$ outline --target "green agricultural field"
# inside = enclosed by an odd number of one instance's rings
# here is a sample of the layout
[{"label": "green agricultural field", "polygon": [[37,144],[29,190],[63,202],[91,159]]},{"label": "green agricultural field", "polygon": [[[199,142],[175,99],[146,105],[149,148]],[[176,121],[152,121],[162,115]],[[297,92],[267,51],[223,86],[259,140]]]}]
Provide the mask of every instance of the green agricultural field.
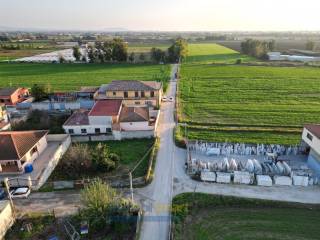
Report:
[{"label": "green agricultural field", "polygon": [[239,59],[243,60],[242,61],[242,62],[246,62],[254,60],[254,58],[249,57],[245,55],[243,55],[238,52],[220,45],[212,43],[203,43],[199,44],[189,44],[188,49],[189,47],[189,53],[186,62],[189,63],[234,63]]},{"label": "green agricultural field", "polygon": [[230,66],[206,65],[184,65],[181,73],[182,77],[179,88],[180,94],[181,117],[180,121],[190,123],[190,138],[221,141],[267,142],[292,144],[299,142],[301,127],[307,123],[320,123],[320,68],[301,67],[297,68],[289,67],[240,66],[234,65]]},{"label": "green agricultural field", "polygon": [[113,80],[154,80],[160,73],[162,68],[169,76],[170,66],[142,64],[132,65],[134,64],[26,64],[0,63],[0,87],[13,86],[31,87],[34,83],[41,84],[50,84],[53,90],[76,90],[83,86],[98,86],[102,84],[108,83]]},{"label": "green agricultural field", "polygon": [[238,240],[242,239],[253,240],[276,240],[274,239],[291,240],[314,240],[319,239],[320,231],[319,225],[320,217],[320,205],[307,205],[279,202],[228,197],[203,194],[186,193],[178,196],[173,199],[173,208],[174,212],[173,217],[173,232],[175,240],[187,240],[191,239],[212,240],[218,240],[222,239],[229,240]]},{"label": "green agricultural field", "polygon": [[[205,60],[200,62],[182,64],[181,75],[181,80],[179,84],[179,122],[188,122],[188,138],[193,139],[222,142],[270,143],[295,144],[300,142],[302,126],[307,123],[320,123],[320,68],[304,67],[281,67],[237,65],[233,64],[208,64]],[[190,59],[199,57],[199,62],[207,50],[214,58],[222,55],[237,54],[232,50],[217,45],[213,48],[211,44],[203,44],[201,48],[195,47],[201,44],[190,44]]]}]

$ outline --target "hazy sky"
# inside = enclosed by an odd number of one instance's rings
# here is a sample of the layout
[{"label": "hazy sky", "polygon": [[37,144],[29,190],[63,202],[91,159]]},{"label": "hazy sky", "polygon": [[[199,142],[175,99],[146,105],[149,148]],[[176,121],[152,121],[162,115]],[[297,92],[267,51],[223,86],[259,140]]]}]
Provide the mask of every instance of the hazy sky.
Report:
[{"label": "hazy sky", "polygon": [[202,0],[0,0],[0,27],[36,28],[78,30],[95,30],[107,28],[125,28],[131,30],[176,30],[180,31],[189,30],[243,30],[320,30],[320,0],[314,0]]}]

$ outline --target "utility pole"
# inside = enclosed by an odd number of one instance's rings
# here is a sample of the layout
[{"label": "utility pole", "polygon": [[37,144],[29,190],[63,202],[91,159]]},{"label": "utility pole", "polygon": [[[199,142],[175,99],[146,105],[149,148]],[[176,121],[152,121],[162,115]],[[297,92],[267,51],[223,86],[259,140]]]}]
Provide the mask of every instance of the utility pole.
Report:
[{"label": "utility pole", "polygon": [[8,185],[9,180],[10,179],[6,178],[5,177],[4,182],[7,193],[10,203],[12,210],[12,214],[14,219],[15,217],[15,209],[14,205],[10,192],[9,183]]},{"label": "utility pole", "polygon": [[129,172],[130,185],[131,199],[132,203],[134,201],[133,196],[133,185],[132,174],[133,173]]}]

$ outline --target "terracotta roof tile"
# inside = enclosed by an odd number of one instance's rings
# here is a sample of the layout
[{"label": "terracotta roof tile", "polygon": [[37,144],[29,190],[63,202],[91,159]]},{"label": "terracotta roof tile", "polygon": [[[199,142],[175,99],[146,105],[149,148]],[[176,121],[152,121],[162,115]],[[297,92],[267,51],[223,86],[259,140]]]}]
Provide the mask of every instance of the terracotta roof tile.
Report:
[{"label": "terracotta roof tile", "polygon": [[39,140],[43,137],[48,134],[48,131],[44,130],[39,130],[41,131],[19,131],[15,132],[11,131],[7,132],[0,132],[0,160],[14,160],[21,159],[27,152],[31,150],[32,147],[36,145]]},{"label": "terracotta roof tile", "polygon": [[161,89],[161,84],[160,82],[152,81],[148,81],[128,80],[115,80],[111,82],[112,83],[102,85],[99,90],[99,93],[104,93],[107,91],[152,91]]},{"label": "terracotta roof tile", "polygon": [[305,125],[305,128],[308,130],[314,135],[318,138],[320,139],[320,125],[314,124],[307,124],[309,125]]},{"label": "terracotta roof tile", "polygon": [[148,121],[149,119],[149,112],[148,108],[144,107],[123,107],[121,111],[120,118],[120,122],[137,122]]},{"label": "terracotta roof tile", "polygon": [[91,116],[117,116],[119,113],[121,108],[122,102],[122,100],[101,100],[97,101],[91,110],[88,115]]},{"label": "terracotta roof tile", "polygon": [[89,125],[89,120],[88,116],[89,112],[88,110],[80,110],[75,112],[67,119],[67,121],[62,125],[66,126],[83,125]]},{"label": "terracotta roof tile", "polygon": [[10,96],[20,88],[1,88],[0,91],[0,96]]}]

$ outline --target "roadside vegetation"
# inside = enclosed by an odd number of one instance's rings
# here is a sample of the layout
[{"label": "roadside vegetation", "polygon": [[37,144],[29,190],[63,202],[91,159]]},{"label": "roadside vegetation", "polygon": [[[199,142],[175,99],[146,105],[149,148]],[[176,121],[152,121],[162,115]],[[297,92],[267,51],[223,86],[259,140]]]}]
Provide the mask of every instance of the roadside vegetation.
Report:
[{"label": "roadside vegetation", "polygon": [[318,239],[320,232],[318,225],[320,218],[320,205],[309,205],[281,202],[240,198],[212,195],[197,193],[186,193],[176,196],[173,200],[173,235],[175,240],[201,239],[204,240],[209,239],[213,240],[217,239],[230,239],[234,240],[247,239],[265,240],[272,239],[286,239],[295,240],[297,239],[314,240]]},{"label": "roadside vegetation", "polygon": [[81,235],[81,239],[95,240],[114,239],[112,240],[123,239],[135,239],[138,215],[140,210],[138,206],[129,199],[124,197],[114,189],[100,180],[94,180],[81,191],[81,207],[76,215],[60,217],[55,216],[54,212],[42,213],[30,213],[17,219],[15,223],[7,233],[4,239],[13,240],[28,240],[51,239],[55,237],[62,240],[66,240],[71,238],[66,231],[66,226],[69,231],[73,229],[80,234],[80,229],[88,229],[88,234]]},{"label": "roadside vegetation", "polygon": [[[206,58],[201,62],[183,64],[181,71],[181,79],[179,85],[179,102],[180,106],[179,121],[188,123],[188,139],[195,139],[222,142],[231,142],[297,144],[300,140],[303,124],[320,122],[320,69],[315,67],[278,67],[238,65],[234,64],[207,64]],[[231,54],[231,56],[238,53],[223,47],[217,49],[217,56],[222,55],[225,48],[225,55]],[[189,54],[194,54],[192,49]],[[226,63],[231,59],[225,59]]]}]

